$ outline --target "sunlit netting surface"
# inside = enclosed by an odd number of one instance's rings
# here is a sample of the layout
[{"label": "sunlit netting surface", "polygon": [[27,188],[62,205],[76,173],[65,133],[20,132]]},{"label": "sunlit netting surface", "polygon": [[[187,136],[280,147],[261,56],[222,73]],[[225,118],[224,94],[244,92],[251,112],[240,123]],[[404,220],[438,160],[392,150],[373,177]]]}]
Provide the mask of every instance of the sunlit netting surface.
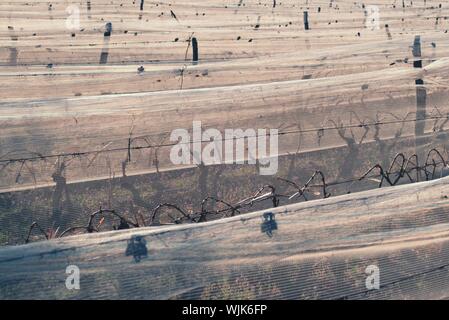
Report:
[{"label": "sunlit netting surface", "polygon": [[[85,235],[0,249],[0,297],[4,299],[39,298],[48,299],[128,298],[145,299],[271,299],[446,299],[449,293],[449,222],[448,177],[432,181],[374,190],[252,213],[245,215],[202,224],[149,228]],[[66,289],[66,268],[69,264],[80,268],[80,290]],[[379,289],[367,289],[366,280],[370,273],[365,272],[374,266],[379,270]]]},{"label": "sunlit netting surface", "polygon": [[[347,0],[279,1],[175,0],[168,3],[131,1],[38,1],[13,0],[0,3],[0,245],[13,245],[78,234],[147,225],[211,221],[256,210],[347,194],[383,186],[430,180],[446,175],[449,93],[446,79],[449,77],[448,4],[439,1],[400,2],[390,0],[356,2]],[[279,167],[275,176],[260,176],[259,165],[175,165],[169,156],[175,141],[169,138],[174,129],[187,129],[192,139],[207,147],[207,138],[193,139],[193,121],[201,121],[202,129],[278,129]]]},{"label": "sunlit netting surface", "polygon": [[[204,129],[272,128],[280,131],[279,150],[281,154],[327,149],[376,141],[403,140],[446,129],[448,88],[444,80],[448,78],[447,5],[436,1],[396,3],[392,1],[297,1],[203,1],[177,0],[166,3],[147,2],[141,10],[138,1],[123,3],[111,1],[68,1],[34,2],[16,0],[0,3],[1,78],[0,95],[0,190],[7,191],[55,184],[54,173],[59,171],[69,181],[91,181],[115,176],[147,173],[175,167],[169,157],[171,131],[181,128],[191,130],[193,120],[201,121]],[[67,8],[80,15],[80,28],[72,31],[67,25]],[[192,38],[197,39],[200,55],[198,61],[192,61]],[[375,5],[379,13],[375,26],[367,23]],[[309,12],[309,29],[305,30],[303,14]],[[108,22],[113,27],[106,37]],[[356,133],[351,141],[350,129]]]},{"label": "sunlit netting surface", "polygon": [[[290,0],[278,1],[240,0],[175,0],[168,2],[98,0],[92,1],[41,1],[12,0],[0,2],[0,247],[0,296],[7,298],[292,298],[304,299],[387,298],[445,298],[447,285],[444,180],[434,180],[448,175],[449,78],[449,4],[439,0],[415,1]],[[193,123],[201,122],[202,130],[214,129],[224,135],[225,129],[277,129],[278,149],[270,153],[271,140],[267,138],[267,152],[279,159],[276,175],[260,175],[264,154],[244,152],[242,159],[259,158],[256,164],[215,163],[203,162],[175,165],[169,155],[177,141],[169,136],[175,129],[185,129],[202,148],[209,146],[209,138],[193,136]],[[70,262],[79,266],[82,272],[81,291],[65,290],[65,268]],[[366,266],[377,265],[381,273],[381,290],[365,291]],[[138,263],[135,250],[145,239],[147,254]]]}]

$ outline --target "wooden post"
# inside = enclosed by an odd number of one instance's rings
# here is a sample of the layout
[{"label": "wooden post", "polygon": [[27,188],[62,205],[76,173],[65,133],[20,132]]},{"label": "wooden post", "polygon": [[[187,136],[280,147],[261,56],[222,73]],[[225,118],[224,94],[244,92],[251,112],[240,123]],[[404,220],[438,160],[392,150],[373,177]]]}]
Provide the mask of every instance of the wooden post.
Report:
[{"label": "wooden post", "polygon": [[109,39],[111,35],[112,31],[112,24],[113,23],[109,22],[105,24],[104,41],[103,47],[100,58],[100,60],[99,64],[106,64],[108,59]]},{"label": "wooden post", "polygon": [[[422,85],[424,85],[424,80],[419,78],[415,80],[416,88],[417,108],[416,117],[420,119],[424,118],[426,114],[426,88]],[[415,37],[412,53],[415,59],[413,64],[415,69],[416,68],[422,69],[421,48],[421,40],[419,35]],[[415,128],[415,133],[416,137],[420,136],[424,134],[424,129],[425,123],[422,121],[417,121]]]},{"label": "wooden post", "polygon": [[107,24],[106,22],[104,37],[110,37],[112,32],[112,24],[113,23],[109,22]]},{"label": "wooden post", "polygon": [[193,64],[197,64],[199,59],[198,44],[198,42],[196,38],[194,37],[190,40],[192,41],[193,59]]},{"label": "wooden post", "polygon": [[[426,116],[426,107],[427,95],[426,88],[424,85],[424,80],[420,78],[415,80],[416,90],[416,119],[424,119]],[[415,59],[413,64],[415,69],[416,68],[422,69],[421,43],[421,39],[419,35],[417,35],[414,40],[412,52]],[[420,139],[418,139],[424,135],[425,121],[419,121],[419,120],[415,122],[415,152],[418,156],[419,160],[423,158],[424,154],[418,150],[418,144]]]},{"label": "wooden post", "polygon": [[304,22],[304,26],[305,30],[309,30],[308,12],[309,11],[305,11],[303,12]]}]

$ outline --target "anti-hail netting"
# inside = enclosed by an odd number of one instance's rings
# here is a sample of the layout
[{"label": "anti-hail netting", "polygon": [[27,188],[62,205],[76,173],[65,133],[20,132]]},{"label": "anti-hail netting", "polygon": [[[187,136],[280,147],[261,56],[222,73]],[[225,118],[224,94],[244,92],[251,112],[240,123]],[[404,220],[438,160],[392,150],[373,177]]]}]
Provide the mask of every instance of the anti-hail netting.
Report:
[{"label": "anti-hail netting", "polygon": [[[77,236],[0,250],[0,298],[85,299],[89,298],[152,299],[269,299],[302,299],[447,298],[449,281],[448,178],[433,181],[379,189],[278,208],[211,222],[165,227],[155,227]],[[80,290],[66,290],[66,268],[71,264],[80,269]],[[366,286],[367,269],[370,265],[379,269],[379,289],[368,290]]]},{"label": "anti-hail netting", "polygon": [[[449,91],[448,5],[437,2],[393,4],[389,1],[314,1],[308,5],[288,0],[273,5],[270,1],[176,0],[168,4],[146,3],[142,11],[137,3],[114,3],[103,0],[82,2],[80,30],[68,32],[65,20],[70,1],[32,2],[17,0],[0,3],[0,243],[0,298],[360,298],[446,298],[445,178],[448,172]],[[262,164],[224,164],[174,165],[169,155],[176,142],[169,139],[174,129],[186,129],[192,134],[193,121],[201,121],[202,129],[216,129],[224,135],[226,129],[278,129],[278,170],[274,176],[259,175]],[[70,262],[79,266],[82,274],[80,292],[65,290],[65,268]],[[366,266],[377,265],[381,273],[381,290],[365,292]],[[376,5],[384,19],[379,28],[367,26],[370,5]],[[143,238],[148,254],[137,263],[133,256]],[[310,30],[304,30],[302,12],[309,11]],[[209,140],[195,140],[205,147]]]},{"label": "anti-hail netting", "polygon": [[[372,120],[365,118],[355,122],[350,112],[348,122],[329,120],[329,125],[316,128],[280,132],[278,137],[280,148],[286,145],[297,150],[281,154],[278,158],[278,172],[272,176],[264,176],[259,174],[261,164],[203,164],[181,168],[154,169],[148,162],[159,149],[159,160],[163,154],[162,150],[169,150],[172,144],[161,147],[140,149],[132,144],[122,150],[97,153],[32,156],[0,160],[0,164],[5,184],[9,178],[15,180],[8,184],[8,189],[0,194],[2,243],[7,245],[20,244],[41,239],[66,236],[76,233],[94,232],[153,225],[192,222],[202,222],[236,215],[256,210],[380,187],[434,179],[445,175],[448,161],[446,125],[448,118],[440,109],[435,109],[423,118],[416,118],[414,114],[401,118],[386,114],[384,119]],[[83,179],[70,178],[72,173],[79,172],[86,175],[90,169],[101,171],[97,166],[104,162],[110,165],[109,176],[87,177]],[[47,173],[53,182],[38,181],[36,172]],[[423,134],[416,138],[412,131],[422,124]],[[322,147],[327,138],[336,141],[334,147]],[[393,137],[381,139],[381,133],[395,130]],[[148,170],[141,172],[129,168],[147,164]],[[123,161],[111,161],[112,155],[123,155]],[[26,186],[25,180],[35,178],[35,185]],[[114,171],[113,163],[122,165],[122,171]],[[305,145],[315,145],[307,151],[303,151]]]},{"label": "anti-hail netting", "polygon": [[[62,17],[69,2],[33,3],[17,1],[1,4],[1,18],[7,26],[2,34],[8,50],[1,51],[2,77],[0,112],[0,243],[10,245],[78,232],[110,230],[114,227],[191,221],[190,214],[197,223],[198,214],[211,211],[202,221],[273,206],[271,197],[236,210],[230,208],[265,191],[286,196],[280,199],[280,205],[327,196],[322,189],[327,185],[331,196],[377,187],[379,179],[391,173],[394,184],[430,179],[440,176],[447,160],[448,90],[446,83],[449,63],[444,20],[416,17],[418,29],[411,34],[403,33],[408,19],[401,20],[404,12],[424,10],[421,6],[397,10],[388,3],[377,4],[382,11],[397,17],[389,24],[388,39],[384,30],[370,30],[358,37],[353,36],[366,22],[366,6],[345,1],[330,6],[326,1],[316,1],[307,8],[318,12],[307,34],[295,19],[297,2],[286,1],[267,11],[266,6],[256,1],[245,1],[243,6],[225,5],[220,1],[195,3],[178,0],[171,9],[177,18],[161,18],[152,23],[168,31],[166,35],[152,33],[151,24],[142,26],[134,33],[127,28],[127,21],[144,18],[138,15],[158,13],[165,8],[148,3],[142,13],[130,4],[121,5],[98,1],[88,6],[89,16],[83,22],[82,31],[68,34]],[[175,141],[170,141],[170,133],[175,129],[191,130],[193,120],[202,122],[203,129],[277,129],[279,133],[279,168],[275,177],[260,177],[257,165],[174,166],[169,155]],[[98,66],[98,53],[89,49],[94,45],[105,48],[105,41],[110,47],[109,61]],[[201,56],[199,63],[190,63],[193,34],[199,41]],[[427,15],[442,16],[448,9],[428,1]],[[47,13],[46,24],[37,23],[27,13],[39,11]],[[189,33],[174,31],[171,27],[179,20],[190,24]],[[312,185],[322,185],[310,191],[308,180],[318,170],[325,181],[314,180]],[[100,26],[111,20],[113,33],[106,36]],[[144,71],[137,72],[134,61],[144,61],[149,64]],[[382,166],[365,179],[358,181],[369,169],[378,164]],[[211,21],[224,23],[219,32],[209,25]],[[288,198],[305,185],[304,196]],[[142,50],[138,43],[146,43],[155,50]],[[89,223],[90,215],[108,209],[105,215],[99,214]],[[257,27],[247,21],[248,16],[259,22]],[[329,19],[338,11],[338,22]],[[239,33],[239,40],[228,37]],[[263,22],[268,14],[272,22]],[[31,25],[37,28],[29,35]],[[298,47],[305,49],[298,55]]]}]

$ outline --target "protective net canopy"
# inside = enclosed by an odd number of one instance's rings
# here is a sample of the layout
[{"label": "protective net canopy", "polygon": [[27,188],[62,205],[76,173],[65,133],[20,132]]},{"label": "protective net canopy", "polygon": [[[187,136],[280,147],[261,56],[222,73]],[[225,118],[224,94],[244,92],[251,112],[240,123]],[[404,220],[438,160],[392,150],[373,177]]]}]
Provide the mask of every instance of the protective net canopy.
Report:
[{"label": "protective net canopy", "polygon": [[[6,298],[304,298],[445,298],[445,196],[443,185],[448,172],[449,75],[448,4],[435,0],[393,4],[391,0],[346,1],[173,0],[169,3],[94,1],[39,1],[13,0],[0,2],[0,294]],[[207,148],[211,142],[207,136],[194,137],[194,123],[201,122],[202,131],[210,129],[222,136],[214,141],[225,153],[227,141],[236,155],[239,141],[243,157],[227,162],[198,161],[198,155],[191,152],[190,163],[174,164],[171,151],[180,144],[173,132],[184,129],[191,139],[183,146]],[[265,137],[265,153],[251,152],[249,137],[260,130],[276,130],[277,148],[272,154],[271,134]],[[73,262],[82,272],[80,291],[65,290],[65,267]],[[366,290],[366,268],[381,272],[380,290]],[[266,158],[279,160],[274,175],[260,175]],[[248,130],[247,136],[225,140],[225,131]]]},{"label": "protective net canopy", "polygon": [[[220,211],[251,197],[264,186],[273,186],[276,194],[292,194],[319,170],[324,181],[315,180],[302,192],[308,200],[376,188],[388,172],[393,175],[389,184],[401,184],[441,177],[448,158],[447,149],[448,100],[449,50],[446,33],[448,20],[439,18],[449,12],[447,6],[434,1],[393,7],[389,1],[365,1],[364,5],[350,1],[314,1],[306,6],[287,0],[272,7],[264,2],[249,0],[237,4],[221,0],[204,1],[178,0],[168,4],[145,3],[143,11],[136,3],[113,3],[105,0],[83,3],[67,1],[37,2],[16,0],[0,4],[1,43],[0,64],[0,245],[15,245],[38,240],[87,224],[91,214],[103,208],[116,211],[105,219],[99,214],[93,223],[102,231],[119,227],[121,217],[138,225],[152,225],[155,208],[164,203],[175,205],[187,213],[204,212],[203,200],[209,197],[221,200],[220,207],[211,200],[207,205],[209,211]],[[170,155],[178,141],[170,138],[173,130],[184,129],[190,134],[192,147],[194,121],[201,122],[202,130],[215,129],[223,136],[215,142],[225,147],[224,131],[228,129],[255,130],[278,130],[278,168],[275,176],[260,176],[260,164],[194,163],[193,155],[188,164],[175,165]],[[80,29],[72,31],[61,17],[67,15],[68,5],[73,18],[80,11]],[[159,210],[161,223],[170,223],[181,218],[179,212],[169,213]],[[248,138],[237,140],[245,145],[242,160],[263,159],[263,155],[247,153]],[[269,200],[238,212],[242,213],[273,206]],[[364,179],[358,180],[375,165],[382,166],[383,174],[377,170]],[[309,11],[309,30],[304,29],[302,12]],[[282,197],[280,204],[290,204],[305,199]],[[193,61],[194,39],[200,54],[199,61]],[[34,222],[45,232],[28,233]],[[210,141],[202,136],[197,142],[204,149]],[[280,182],[278,177],[295,183]],[[79,228],[69,233],[87,231]]]},{"label": "protective net canopy", "polygon": [[[449,240],[447,211],[449,207],[447,187],[448,178],[433,181],[380,189],[257,212],[201,224],[145,228],[88,235],[83,235],[13,247],[6,247],[0,250],[0,297],[4,299],[30,298],[49,299],[305,299],[420,299],[425,298],[436,299],[447,298],[449,293]],[[73,265],[79,268],[80,290],[68,290],[66,286],[66,268]],[[369,286],[373,267],[379,275],[377,290]]]}]

